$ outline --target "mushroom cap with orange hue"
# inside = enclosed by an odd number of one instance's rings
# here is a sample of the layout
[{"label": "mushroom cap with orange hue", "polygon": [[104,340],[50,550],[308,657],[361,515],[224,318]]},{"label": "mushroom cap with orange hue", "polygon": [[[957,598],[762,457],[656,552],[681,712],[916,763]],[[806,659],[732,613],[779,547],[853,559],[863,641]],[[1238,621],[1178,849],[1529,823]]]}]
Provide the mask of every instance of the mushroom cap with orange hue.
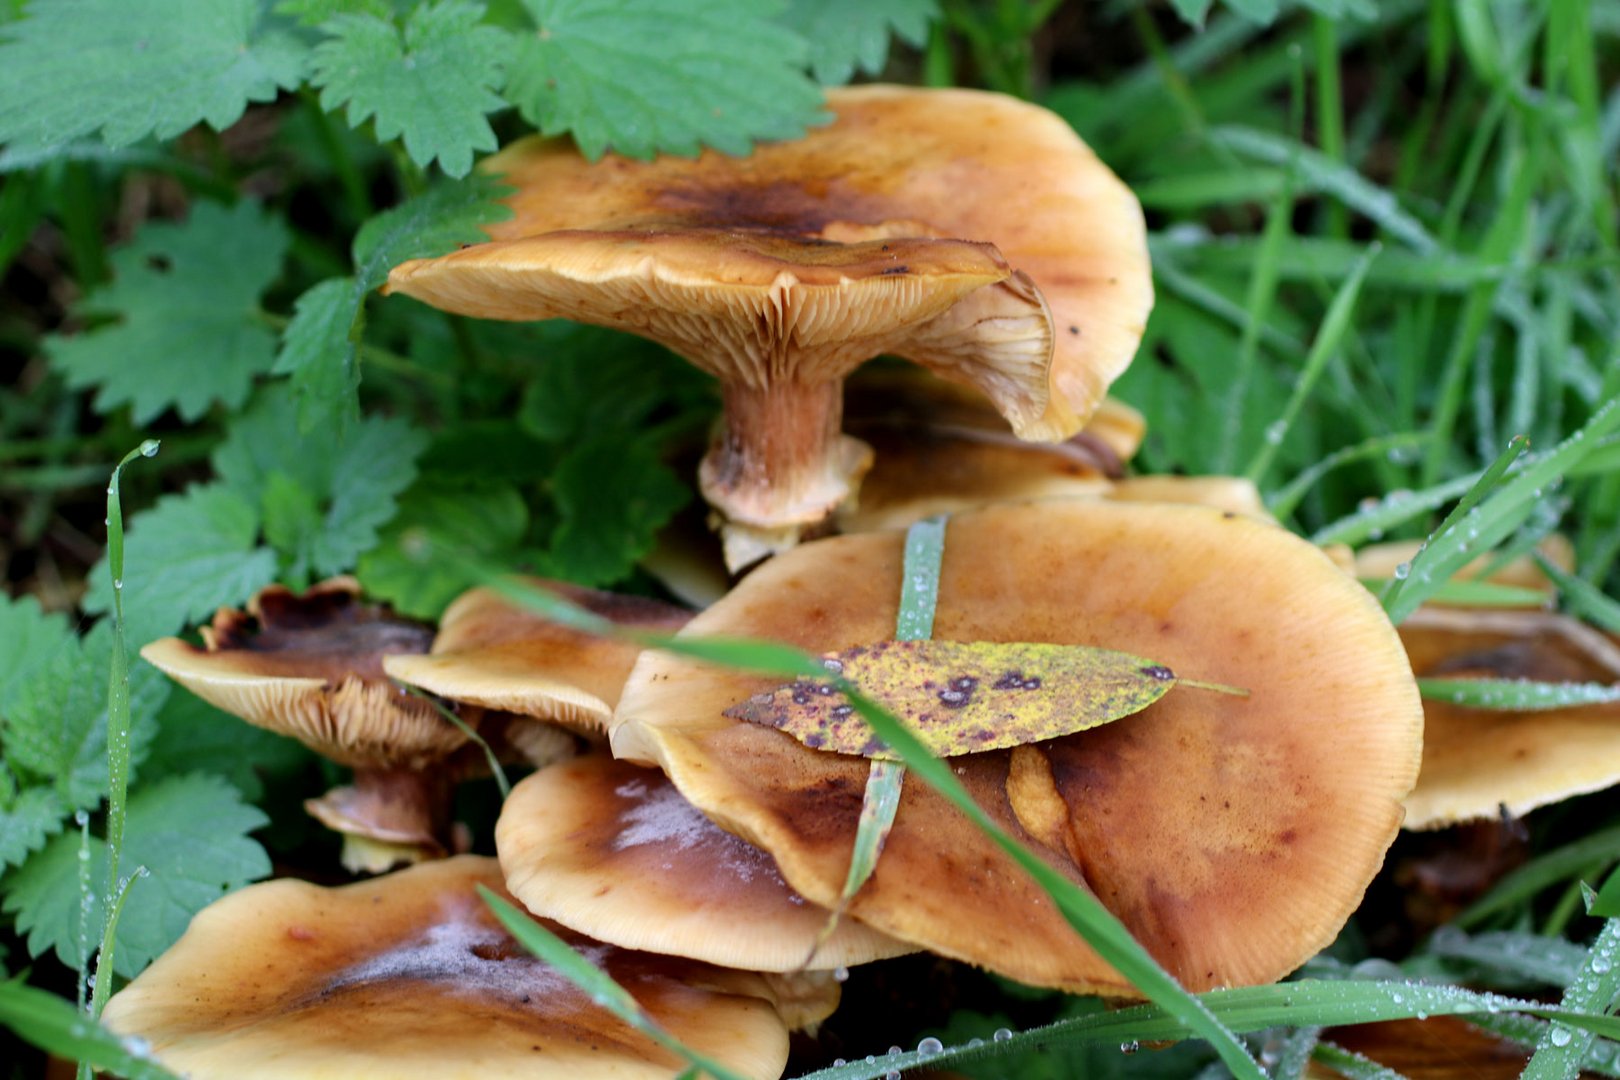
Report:
[{"label": "mushroom cap with orange hue", "polygon": [[[1426,829],[1497,816],[1503,809],[1518,816],[1538,807],[1620,783],[1620,704],[1597,704],[1531,711],[1483,710],[1433,699],[1424,701],[1426,720],[1422,767],[1416,786],[1407,799],[1407,829]],[[1546,683],[1585,682],[1620,684],[1620,641],[1565,616],[1544,612],[1425,607],[1406,620],[1399,629],[1417,675],[1438,678],[1523,680]]]},{"label": "mushroom cap with orange hue", "polygon": [[334,762],[356,768],[420,768],[446,756],[468,740],[462,732],[439,716],[432,703],[408,696],[387,679],[383,655],[427,651],[433,635],[430,627],[394,615],[386,606],[365,603],[353,578],[336,578],[298,594],[278,585],[261,590],[242,613],[222,608],[201,632],[207,648],[199,649],[178,638],[159,639],[142,648],[141,656],[204,700],[259,727],[293,737]]},{"label": "mushroom cap with orange hue", "polygon": [[[699,236],[726,234],[745,247],[777,237],[800,237],[844,246],[914,243],[917,249],[883,268],[890,270],[924,266],[926,245],[966,241],[994,244],[1009,267],[1030,279],[1051,314],[1039,401],[961,363],[941,363],[941,375],[977,385],[1004,411],[1024,438],[1057,439],[1076,432],[1135,353],[1153,299],[1145,230],[1139,203],[1062,119],[1049,111],[1007,96],[979,91],[874,85],[830,90],[826,99],[835,121],[795,141],[761,145],[742,160],[710,151],[693,160],[666,156],[647,162],[609,155],[590,163],[565,140],[524,139],[487,163],[517,190],[507,199],[514,217],[486,227],[497,246],[482,245],[439,259],[404,264],[391,275],[390,287],[455,310],[492,317],[546,317],[532,313],[495,315],[505,302],[473,298],[473,291],[444,284],[447,275],[509,258],[499,241],[532,246],[533,258],[569,265],[580,246],[617,245],[615,234],[671,235],[681,267],[692,266],[683,250]],[[961,323],[995,335],[986,318],[1005,320],[1028,305],[997,294],[1004,274],[984,282],[995,287],[972,299]],[[646,278],[665,276],[664,255],[650,247],[611,256]],[[732,259],[705,252],[703,277],[726,283],[741,274]],[[511,292],[518,307],[523,287],[504,279],[481,282]],[[600,255],[593,255],[591,276],[602,276]],[[898,345],[879,350],[909,355]],[[856,287],[859,271],[845,274]]]},{"label": "mushroom cap with orange hue", "polygon": [[1118,501],[1172,503],[1205,506],[1275,524],[1275,519],[1267,509],[1254,482],[1242,477],[1213,475],[1182,476],[1168,475],[1141,475],[1122,480],[1113,485],[1104,497]]},{"label": "mushroom cap with orange hue", "polygon": [[[548,620],[489,588],[479,586],[463,594],[444,612],[430,655],[392,655],[382,661],[388,675],[447,699],[558,723],[588,735],[601,736],[640,647],[634,644],[582,633]],[[686,623],[690,612],[649,598],[610,593],[559,582],[536,579],[530,582],[625,628],[672,632]]]},{"label": "mushroom cap with orange hue", "polygon": [[[466,856],[420,866],[359,884],[329,889],[286,878],[241,889],[200,912],[178,942],[109,1002],[103,1019],[114,1033],[146,1040],[159,1063],[192,1077],[344,1079],[356,1076],[482,1080],[499,1077],[669,1077],[682,1070],[682,1060],[611,1015],[554,969],[528,954],[497,921],[474,889],[479,884],[503,893],[495,859]],[[629,991],[655,1020],[684,1043],[749,1077],[778,1077],[787,1060],[787,1028],[774,1007],[775,992],[761,975],[599,945],[563,930],[564,937]]]},{"label": "mushroom cap with orange hue", "polygon": [[829,970],[917,951],[847,918],[819,949],[814,946],[831,913],[806,902],[783,881],[769,854],[711,823],[657,771],[596,754],[536,772],[518,784],[504,804],[496,829],[496,843],[509,890],[532,911],[604,942],[755,971]]},{"label": "mushroom cap with orange hue", "polygon": [[[1075,883],[1090,889],[1168,970],[1192,990],[1275,980],[1331,941],[1355,907],[1401,822],[1401,801],[1417,776],[1422,709],[1399,640],[1374,599],[1308,543],[1276,527],[1198,507],[1077,501],[982,509],[953,519],[947,530],[933,636],[942,640],[1051,642],[1126,650],[1192,678],[1247,688],[1247,699],[1180,687],[1137,715],[1063,739],[951,759],[955,774],[990,815]],[[814,903],[836,904],[848,868],[869,762],[811,750],[779,731],[725,717],[724,710],[779,683],[648,652],[638,662],[615,715],[612,743],[619,756],[660,764],[684,795],[718,823],[772,853],[786,881]],[[1034,882],[942,798],[912,777],[875,873],[848,910],[880,931],[1032,984],[1130,997],[1136,991],[1077,936]],[[893,638],[900,593],[904,536],[881,531],[814,542],[765,564],[681,633],[774,639],[820,654]]]}]

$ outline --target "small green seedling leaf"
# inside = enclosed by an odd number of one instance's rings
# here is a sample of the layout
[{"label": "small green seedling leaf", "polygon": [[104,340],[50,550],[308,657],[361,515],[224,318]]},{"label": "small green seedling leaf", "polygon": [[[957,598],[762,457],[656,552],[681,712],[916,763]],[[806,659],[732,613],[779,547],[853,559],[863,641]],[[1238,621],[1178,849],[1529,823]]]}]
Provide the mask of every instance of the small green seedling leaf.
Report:
[{"label": "small green seedling leaf", "polygon": [[[1094,647],[1031,643],[892,641],[852,648],[823,658],[828,671],[842,676],[905,721],[934,755],[944,757],[1023,745],[1087,730],[1142,711],[1175,686],[1179,678],[1168,668],[1132,654]],[[799,680],[731,707],[726,716],[778,728],[814,749],[893,760],[899,756],[873,734],[850,703],[831,685]]]},{"label": "small green seedling leaf", "polygon": [[75,1059],[110,1074],[137,1080],[174,1080],[174,1075],[151,1059],[137,1042],[121,1039],[74,1009],[72,1003],[47,990],[26,985],[19,980],[0,984],[0,1022],[28,1042],[56,1056]]}]

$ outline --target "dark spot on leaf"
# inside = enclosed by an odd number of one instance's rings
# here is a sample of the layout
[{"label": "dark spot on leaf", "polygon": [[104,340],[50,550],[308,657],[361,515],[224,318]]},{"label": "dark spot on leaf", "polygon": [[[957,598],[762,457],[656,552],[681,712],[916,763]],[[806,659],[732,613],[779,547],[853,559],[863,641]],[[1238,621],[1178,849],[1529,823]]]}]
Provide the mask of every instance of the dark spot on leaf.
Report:
[{"label": "dark spot on leaf", "polygon": [[1159,665],[1153,665],[1139,669],[1142,674],[1159,681],[1169,681],[1175,678],[1173,671],[1165,666]]},{"label": "dark spot on leaf", "polygon": [[833,718],[842,719],[846,718],[852,715],[854,711],[853,706],[846,704],[842,704],[832,708],[830,714]]}]

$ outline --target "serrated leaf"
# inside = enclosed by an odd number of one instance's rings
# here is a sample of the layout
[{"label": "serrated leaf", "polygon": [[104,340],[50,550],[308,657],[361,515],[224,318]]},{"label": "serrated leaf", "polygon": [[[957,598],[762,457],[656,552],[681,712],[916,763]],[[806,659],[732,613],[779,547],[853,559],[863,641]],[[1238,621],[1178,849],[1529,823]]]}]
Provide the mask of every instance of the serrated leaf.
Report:
[{"label": "serrated leaf", "polygon": [[401,137],[410,159],[425,167],[436,159],[447,174],[460,177],[471,170],[474,150],[494,150],[497,140],[484,115],[505,105],[494,91],[501,85],[512,42],[504,30],[480,24],[485,8],[468,0],[441,0],[413,10],[401,34],[390,19],[372,14],[341,14],[322,22],[322,30],[335,36],[315,48],[313,81],[322,87],[320,104],[329,111],[345,105],[348,123],[355,128],[372,118],[380,141]]},{"label": "serrated leaf", "polygon": [[323,527],[323,514],[314,494],[285,473],[278,470],[268,476],[265,488],[261,495],[261,512],[265,539],[272,547],[291,556],[283,561],[282,576],[290,587],[301,590],[309,585],[310,555]]},{"label": "serrated leaf", "polygon": [[1202,28],[1213,0],[1171,0],[1171,5],[1180,17],[1188,24],[1196,28]]},{"label": "serrated leaf", "polygon": [[294,89],[303,78],[308,49],[289,33],[265,29],[259,0],[52,0],[31,5],[28,17],[3,29],[6,40],[0,47],[0,141],[33,147],[58,145],[99,131],[108,144],[125,145],[152,134],[167,139],[203,122],[220,131],[239,120],[248,103],[271,101],[280,89]]},{"label": "serrated leaf", "polygon": [[332,424],[342,431],[359,418],[358,388],[360,383],[359,354],[360,319],[364,296],[353,277],[330,278],[309,288],[295,301],[293,318],[284,331],[282,342],[271,372],[288,376],[298,403],[299,431],[307,432],[322,424]]},{"label": "serrated leaf", "polygon": [[593,160],[609,150],[633,158],[648,158],[660,152],[693,156],[705,145],[730,154],[746,154],[755,140],[795,138],[824,118],[820,91],[802,70],[809,58],[806,42],[773,19],[781,6],[756,0],[712,0],[700,5],[673,5],[664,0],[523,0],[539,31],[520,43],[505,93],[531,123],[547,134],[571,133],[582,152]]},{"label": "serrated leaf", "polygon": [[113,282],[78,305],[77,311],[114,314],[116,322],[73,335],[47,338],[47,352],[74,388],[96,387],[95,409],[105,413],[128,403],[136,424],[144,424],[172,406],[188,421],[201,417],[216,401],[237,409],[247,398],[255,376],[271,368],[276,337],[257,316],[259,296],[276,280],[289,239],[285,224],[248,199],[231,208],[208,202],[196,202],[184,224],[161,222],[144,225],[132,242],[112,254]]},{"label": "serrated leaf", "polygon": [[253,726],[207,703],[186,690],[175,689],[156,716],[156,729],[140,771],[143,785],[168,777],[197,772],[217,774],[232,784],[246,801],[257,802],[264,793],[264,777],[289,774],[312,760],[313,754],[294,739]]},{"label": "serrated leaf", "polygon": [[560,518],[546,556],[548,575],[587,585],[606,585],[623,578],[651,549],[657,533],[690,498],[690,490],[645,441],[626,441],[621,436],[592,438],[576,445],[562,460],[552,478],[551,490]]},{"label": "serrated leaf", "polygon": [[390,0],[282,0],[273,7],[276,14],[293,18],[303,26],[313,27],[340,15],[368,15],[385,19],[392,18],[395,13],[395,4]]},{"label": "serrated leaf", "polygon": [[[274,551],[258,545],[259,518],[255,505],[220,484],[196,485],[182,494],[163,497],[153,508],[135,515],[131,520],[125,552],[124,602],[131,650],[202,619],[221,606],[239,604],[275,578],[276,564]],[[112,591],[104,557],[90,573],[91,587],[84,605],[89,612],[106,612],[112,608]]]},{"label": "serrated leaf", "polygon": [[[3,731],[6,762],[13,771],[37,782],[51,784],[70,809],[93,807],[107,792],[107,678],[113,640],[108,622],[99,623],[76,647],[57,654],[24,683]],[[155,715],[169,692],[170,683],[150,666],[139,662],[130,671],[131,761],[140,762],[155,730]]]},{"label": "serrated leaf", "polygon": [[[262,847],[246,834],[268,822],[262,811],[242,803],[239,793],[221,777],[199,774],[166,779],[138,790],[130,799],[121,865],[131,871],[144,866],[150,876],[132,882],[118,931],[115,971],[132,977],[178,938],[194,914],[229,890],[267,875],[271,865]],[[59,835],[11,876],[4,910],[14,915],[34,957],[52,948],[67,967],[79,967],[85,950],[79,938],[78,835]],[[106,843],[91,838],[91,881],[105,880]],[[91,904],[90,926],[101,926],[105,900],[99,892]]]},{"label": "serrated leaf", "polygon": [[367,595],[389,602],[400,615],[435,620],[455,597],[478,582],[465,566],[442,561],[423,562],[410,554],[409,547],[417,537],[428,540],[434,550],[452,550],[503,564],[511,564],[528,528],[528,510],[520,493],[510,484],[481,482],[460,477],[432,476],[418,481],[401,499],[398,516],[387,526],[377,547],[360,558],[357,574]]},{"label": "serrated leaf", "polygon": [[887,61],[891,33],[918,47],[926,42],[930,23],[939,16],[936,0],[790,0],[780,19],[810,45],[810,70],[822,85],[837,85],[847,82],[857,69],[868,74],[879,74]]},{"label": "serrated leaf", "polygon": [[41,848],[50,837],[60,832],[69,810],[64,800],[52,786],[33,786],[24,789],[7,805],[0,807],[0,870],[20,864],[33,852]]},{"label": "serrated leaf", "polygon": [[319,528],[290,529],[279,538],[288,546],[277,546],[290,569],[324,577],[351,569],[357,557],[377,544],[377,530],[396,514],[397,498],[416,478],[415,461],[426,445],[426,436],[401,419],[369,417],[342,434],[326,427],[301,435],[298,430],[297,405],[286,386],[269,386],[231,426],[226,440],[213,454],[214,468],[225,485],[240,498],[262,505],[273,485],[282,493],[271,497],[286,501],[289,486],[300,488],[319,509]]},{"label": "serrated leaf", "polygon": [[34,672],[60,652],[75,646],[75,639],[63,614],[44,614],[37,601],[30,596],[14,600],[0,592],[0,655],[6,659],[0,665],[0,720],[8,715],[16,694]]},{"label": "serrated leaf", "polygon": [[518,420],[529,433],[548,442],[565,443],[617,431],[633,439],[654,415],[700,408],[706,412],[713,411],[714,381],[658,345],[629,334],[558,321],[540,326],[540,347],[518,411]]},{"label": "serrated leaf", "polygon": [[480,226],[511,218],[512,210],[497,200],[510,190],[496,178],[475,175],[459,181],[443,183],[366,221],[357,232],[351,249],[360,289],[366,293],[382,284],[394,266],[409,259],[436,256],[464,244],[478,243],[489,239]]},{"label": "serrated leaf", "polygon": [[[1169,669],[1141,657],[1102,648],[1051,644],[913,640],[880,642],[827,655],[823,663],[905,722],[933,755],[942,757],[1013,747],[1083,731],[1140,712],[1173,688],[1178,678]],[[891,760],[900,758],[878,739],[853,707],[833,685],[798,681],[731,706],[724,715],[780,729],[814,749]]]}]

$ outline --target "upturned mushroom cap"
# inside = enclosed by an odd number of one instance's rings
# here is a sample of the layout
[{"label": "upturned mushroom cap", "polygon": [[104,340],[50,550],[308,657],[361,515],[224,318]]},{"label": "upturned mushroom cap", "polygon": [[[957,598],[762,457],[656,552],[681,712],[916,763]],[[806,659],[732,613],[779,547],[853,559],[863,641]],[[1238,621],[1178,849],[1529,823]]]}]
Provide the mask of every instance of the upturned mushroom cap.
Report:
[{"label": "upturned mushroom cap", "polygon": [[[1620,704],[1600,704],[1525,712],[1473,708],[1427,699],[1422,769],[1407,802],[1406,828],[1424,829],[1497,816],[1503,807],[1516,816],[1535,808],[1620,783]],[[1543,612],[1424,608],[1403,623],[1400,632],[1418,675],[1440,678],[1525,680],[1537,682],[1592,682],[1620,684],[1620,642],[1567,617]]]},{"label": "upturned mushroom cap", "polygon": [[[1073,502],[987,509],[961,515],[948,527],[933,636],[942,640],[1055,642],[1127,650],[1187,676],[1248,688],[1248,699],[1178,688],[1137,716],[1059,740],[952,759],[958,777],[987,812],[1074,881],[1089,888],[1174,975],[1194,990],[1277,979],[1331,940],[1355,907],[1401,822],[1400,801],[1416,778],[1422,711],[1399,640],[1373,599],[1309,544],[1275,527],[1197,507]],[[648,652],[638,662],[616,714],[612,742],[619,756],[661,764],[685,796],[721,825],[772,852],[787,882],[815,903],[835,904],[847,867],[869,763],[810,750],[781,732],[725,717],[724,710],[776,684]],[[1030,879],[940,797],[911,779],[877,871],[849,909],[857,918],[891,935],[1034,984],[1124,996],[1134,989],[1076,936]],[[873,533],[815,542],[767,563],[682,633],[763,637],[821,653],[892,638],[899,599],[903,536]]]},{"label": "upturned mushroom cap", "polygon": [[817,523],[853,490],[871,459],[865,446],[839,433],[839,382],[859,363],[884,352],[902,356],[985,393],[1023,438],[1055,440],[1075,433],[1135,352],[1152,298],[1143,220],[1136,200],[1058,116],[1010,97],[973,91],[873,86],[829,92],[835,122],[798,141],[761,146],[746,160],[717,154],[639,162],[610,155],[590,163],[564,140],[524,140],[488,163],[514,186],[512,219],[489,227],[493,242],[394,268],[387,287],[460,314],[513,319],[564,317],[623,328],[659,341],[723,381],[726,425],[699,471],[704,494],[742,534],[737,555],[779,547],[801,527]]},{"label": "upturned mushroom cap", "polygon": [[430,703],[406,696],[389,682],[381,660],[386,653],[425,652],[433,635],[430,627],[394,616],[386,606],[363,603],[353,578],[336,578],[298,594],[276,584],[252,598],[245,613],[222,608],[201,632],[207,648],[199,649],[178,638],[159,639],[142,648],[141,656],[204,700],[255,725],[293,737],[334,762],[356,768],[399,767],[417,768],[442,758],[466,741],[464,734],[441,718]]},{"label": "upturned mushroom cap", "polygon": [[[447,699],[566,725],[586,735],[601,736],[640,646],[576,632],[544,618],[482,586],[464,593],[445,612],[430,655],[390,655],[381,662],[388,675]],[[611,593],[537,578],[531,583],[548,589],[575,604],[627,628],[673,632],[687,622],[690,612],[652,599]]]},{"label": "upturned mushroom cap", "polygon": [[[625,1025],[513,940],[474,891],[478,883],[503,892],[496,860],[469,856],[428,864],[360,884],[328,889],[288,879],[243,888],[197,914],[182,939],[108,1004],[104,1021],[117,1034],[146,1039],[159,1063],[196,1078],[348,1078],[358,1076],[482,1080],[497,1077],[670,1077],[684,1064],[650,1039]],[[683,1042],[750,1077],[778,1077],[787,1059],[787,1029],[773,1006],[774,992],[762,976],[598,945],[564,931],[563,935],[633,995],[654,1019]]]},{"label": "upturned mushroom cap", "polygon": [[509,889],[533,912],[605,942],[755,971],[829,970],[917,951],[847,918],[819,949],[813,948],[831,913],[806,902],[783,881],[770,855],[713,824],[659,772],[598,754],[538,771],[513,788],[496,826],[496,844]]}]

